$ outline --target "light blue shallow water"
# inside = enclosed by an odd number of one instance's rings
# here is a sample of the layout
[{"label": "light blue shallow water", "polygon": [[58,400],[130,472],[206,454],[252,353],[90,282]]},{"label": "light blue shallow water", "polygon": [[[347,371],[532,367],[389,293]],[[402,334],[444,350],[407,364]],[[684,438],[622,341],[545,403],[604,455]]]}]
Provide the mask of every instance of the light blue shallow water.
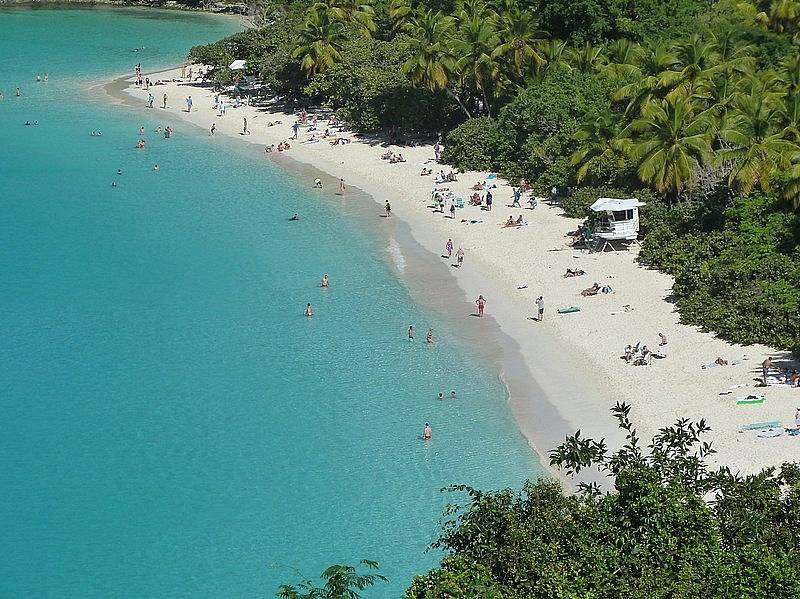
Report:
[{"label": "light blue shallow water", "polygon": [[[164,125],[142,111],[109,105],[85,91],[89,82],[129,71],[136,61],[151,69],[179,62],[189,46],[230,33],[231,23],[193,15],[134,10],[0,10],[0,132],[0,531],[0,597],[270,597],[280,582],[296,580],[294,569],[313,576],[331,562],[377,559],[391,582],[370,597],[398,597],[414,573],[430,568],[438,556],[423,551],[436,535],[436,522],[448,498],[438,489],[456,481],[489,488],[518,484],[541,468],[514,424],[497,377],[449,339],[456,331],[416,304],[387,264],[383,238],[365,228],[354,208],[314,194],[253,152],[171,122],[177,135],[168,141],[151,132],[145,152],[133,148],[138,127]],[[420,332],[433,323],[444,339],[433,348],[403,340],[409,322]],[[437,402],[434,394],[455,387],[461,392],[457,402]],[[434,442],[424,445],[418,438],[425,420],[434,424]],[[323,271],[331,274],[335,286],[327,291],[315,286]],[[317,307],[313,320],[301,316],[307,300]],[[36,72],[50,73],[49,83],[35,84]],[[300,223],[285,220],[294,211],[304,215]],[[103,138],[88,136],[99,127]]]}]

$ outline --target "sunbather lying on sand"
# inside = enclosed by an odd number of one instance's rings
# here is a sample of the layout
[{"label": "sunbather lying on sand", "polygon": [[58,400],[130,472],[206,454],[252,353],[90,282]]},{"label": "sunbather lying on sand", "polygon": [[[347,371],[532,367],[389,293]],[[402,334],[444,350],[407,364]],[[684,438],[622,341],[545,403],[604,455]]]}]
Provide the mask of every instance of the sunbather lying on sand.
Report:
[{"label": "sunbather lying on sand", "polygon": [[563,277],[568,278],[582,276],[586,274],[584,270],[580,269],[577,270],[567,269],[565,275],[564,273]]},{"label": "sunbather lying on sand", "polygon": [[432,170],[430,169],[423,168],[420,173],[420,176],[428,176],[432,174]]},{"label": "sunbather lying on sand", "polygon": [[585,297],[597,295],[600,289],[600,285],[596,282],[589,288],[585,289],[580,294]]},{"label": "sunbather lying on sand", "polygon": [[477,206],[481,205],[482,204],[482,200],[481,196],[477,193],[473,193],[471,197],[470,198],[470,205]]}]

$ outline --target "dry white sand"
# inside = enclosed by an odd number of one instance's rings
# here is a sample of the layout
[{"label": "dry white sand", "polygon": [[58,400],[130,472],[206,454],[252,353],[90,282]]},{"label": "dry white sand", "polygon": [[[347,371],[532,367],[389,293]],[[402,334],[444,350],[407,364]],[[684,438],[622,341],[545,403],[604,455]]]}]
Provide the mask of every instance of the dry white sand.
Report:
[{"label": "dry white sand", "polygon": [[[534,210],[510,208],[512,189],[500,181],[494,192],[494,209],[490,212],[468,206],[452,220],[429,208],[434,178],[419,176],[422,168],[451,170],[435,163],[432,145],[388,148],[405,156],[406,163],[391,164],[379,158],[388,146],[346,135],[354,143],[332,146],[325,140],[309,145],[310,134],[303,127],[286,156],[307,163],[371,194],[381,206],[389,199],[394,217],[408,223],[416,240],[435,255],[442,254],[448,237],[466,252],[464,268],[450,268],[470,303],[481,293],[487,300],[486,312],[515,343],[533,377],[540,388],[513,394],[509,399],[522,431],[542,456],[567,432],[545,421],[532,396],[544,394],[568,430],[581,429],[585,435],[614,438],[615,426],[608,409],[618,400],[633,405],[632,415],[644,440],[679,418],[706,419],[714,431],[708,436],[718,453],[710,460],[746,474],[787,461],[800,461],[800,437],[760,438],[739,428],[748,423],[776,420],[793,428],[795,408],[800,407],[800,390],[784,386],[754,387],[766,355],[784,364],[790,358],[784,353],[762,346],[739,347],[680,323],[674,307],[668,300],[674,280],[667,275],[640,267],[635,261],[637,249],[599,254],[568,248],[565,233],[576,228],[580,221],[563,217],[560,208],[540,203]],[[154,111],[182,119],[208,130],[216,122],[216,135],[227,135],[262,147],[289,140],[296,116],[269,106],[231,108],[221,118],[213,107],[213,92],[207,88],[174,82],[150,88],[156,99]],[[649,366],[633,366],[620,359],[624,346],[641,342],[655,350],[660,331],[670,339],[668,357],[653,360]],[[486,179],[486,172],[461,174],[457,183],[444,184],[458,196],[469,198],[471,185]],[[612,285],[614,294],[581,297],[580,291],[595,282]],[[534,300],[542,294],[546,301],[545,320],[540,323],[529,319],[536,311]],[[767,395],[761,405],[736,405],[736,396]],[[500,226],[510,216],[523,215],[529,226],[511,229]],[[124,91],[144,106],[148,92],[131,85]],[[739,364],[702,369],[702,365],[711,363],[718,357]],[[567,268],[586,270],[587,276],[566,279],[562,276]],[[557,314],[557,307],[579,305],[579,313]],[[153,79],[180,77],[180,69],[153,75]],[[187,114],[185,98],[192,95],[194,108]],[[248,120],[250,135],[241,135],[244,117]],[[160,109],[163,93],[168,94],[168,109]],[[743,385],[727,395],[719,395],[735,385]],[[317,138],[324,129],[326,120],[321,120]],[[477,224],[464,223],[462,219],[483,221]],[[280,120],[281,124],[270,127],[266,123]]]}]

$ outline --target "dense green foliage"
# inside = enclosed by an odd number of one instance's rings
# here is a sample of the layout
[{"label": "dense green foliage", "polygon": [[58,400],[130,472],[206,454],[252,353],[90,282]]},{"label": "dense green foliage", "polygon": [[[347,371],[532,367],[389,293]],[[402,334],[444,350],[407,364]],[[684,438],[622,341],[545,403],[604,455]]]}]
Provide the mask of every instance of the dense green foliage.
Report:
[{"label": "dense green foliage", "polygon": [[284,599],[357,599],[361,597],[360,592],[378,582],[387,581],[385,577],[376,573],[369,573],[370,570],[378,570],[378,565],[375,561],[363,560],[358,564],[366,569],[367,573],[359,573],[355,566],[334,564],[325,569],[320,578],[325,582],[321,587],[307,578],[296,585],[285,584],[278,589],[277,597]]},{"label": "dense green foliage", "polygon": [[191,58],[214,66],[213,79],[226,83],[238,75],[226,69],[233,58],[248,59],[247,76],[257,76],[275,93],[301,104],[329,105],[359,132],[400,131],[400,141],[446,133],[444,159],[462,169],[497,170],[512,181],[526,180],[537,194],[558,187],[568,216],[582,216],[597,194],[638,196],[650,204],[642,213],[643,262],[676,276],[675,298],[684,320],[744,343],[761,342],[796,351],[800,348],[797,211],[800,199],[800,2],[789,0],[676,0],[672,2],[645,0],[299,0],[290,4],[274,0],[262,6],[262,27],[192,51]]},{"label": "dense green foliage", "polygon": [[683,420],[661,430],[645,453],[628,417],[630,407],[618,404],[614,411],[629,440],[621,450],[609,454],[604,442],[580,437],[579,431],[551,453],[551,462],[569,473],[595,467],[612,478],[613,489],[603,494],[596,486],[582,485],[578,495],[565,495],[558,483],[549,479],[527,484],[519,494],[510,490],[486,493],[465,487],[452,488],[469,494],[468,505],[451,507],[437,546],[448,553],[440,567],[416,579],[406,593],[406,599],[466,599],[470,598],[539,599],[562,597],[589,597],[600,599],[706,598],[800,596],[800,469],[787,463],[778,473],[771,469],[743,478],[723,469],[710,471],[704,461],[713,450],[701,439],[708,426]]}]

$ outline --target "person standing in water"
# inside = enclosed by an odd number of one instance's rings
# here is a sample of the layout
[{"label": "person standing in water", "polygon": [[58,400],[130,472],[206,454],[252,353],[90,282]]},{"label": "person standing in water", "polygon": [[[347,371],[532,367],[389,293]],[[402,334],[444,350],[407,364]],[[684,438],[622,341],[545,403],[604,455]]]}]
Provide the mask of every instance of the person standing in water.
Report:
[{"label": "person standing in water", "polygon": [[314,315],[314,311],[312,305],[308,303],[305,309],[305,316],[310,317]]},{"label": "person standing in water", "polygon": [[433,344],[434,341],[432,328],[429,328],[427,332],[426,338],[426,342],[429,344]]},{"label": "person standing in water", "polygon": [[413,325],[410,325],[408,329],[408,333],[407,333],[409,342],[414,340],[414,334]]},{"label": "person standing in water", "polygon": [[339,188],[340,194],[344,195],[346,188],[345,183],[343,178],[340,178],[339,184]]},{"label": "person standing in water", "polygon": [[475,302],[478,308],[478,316],[483,318],[486,301],[481,294],[479,297]]},{"label": "person standing in water", "polygon": [[17,87],[16,90],[15,95],[18,97],[22,96],[21,95],[21,91],[19,87]]},{"label": "person standing in water", "polygon": [[390,217],[391,215],[391,207],[389,201],[387,200],[385,204],[385,213],[386,217]]},{"label": "person standing in water", "polygon": [[446,243],[445,247],[447,254],[447,258],[450,259],[452,255],[453,249],[453,244],[452,239],[448,239]]},{"label": "person standing in water", "polygon": [[215,134],[216,127],[216,123],[212,123],[210,130],[210,136],[214,136]]},{"label": "person standing in water", "polygon": [[186,100],[187,109],[187,113],[191,113],[193,101],[191,95],[189,95]]},{"label": "person standing in water", "polygon": [[242,134],[244,135],[248,135],[250,133],[248,129],[248,128],[247,117],[243,118],[243,130]]},{"label": "person standing in water", "polygon": [[329,278],[327,274],[324,274],[322,278],[320,283],[321,287],[326,288],[330,286],[330,282]]},{"label": "person standing in water", "polygon": [[425,423],[425,426],[423,432],[422,439],[427,441],[432,439],[432,430],[429,424],[430,423]]}]

